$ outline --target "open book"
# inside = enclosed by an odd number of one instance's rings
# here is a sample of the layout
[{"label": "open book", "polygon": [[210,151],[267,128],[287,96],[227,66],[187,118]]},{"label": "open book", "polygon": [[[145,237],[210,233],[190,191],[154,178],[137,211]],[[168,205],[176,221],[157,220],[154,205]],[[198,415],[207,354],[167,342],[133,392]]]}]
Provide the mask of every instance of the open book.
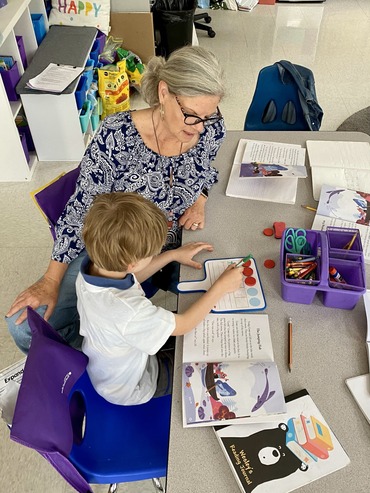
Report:
[{"label": "open book", "polygon": [[285,413],[286,407],[277,366],[273,360],[273,352],[268,319],[268,315],[228,314],[221,315],[209,314],[204,321],[191,332],[184,336],[182,383],[183,391],[183,426],[188,427],[213,425],[224,419],[229,423],[241,423],[265,421],[276,421],[281,413]]},{"label": "open book", "polygon": [[281,177],[275,177],[271,175],[268,180],[264,177],[258,177],[252,180],[247,180],[242,176],[245,172],[242,167],[242,163],[246,164],[257,163],[261,168],[263,164],[277,167],[296,168],[301,171],[305,162],[305,149],[298,145],[242,139],[239,142],[230,175],[225,195],[234,197],[290,204],[294,204],[296,199],[297,187],[297,177],[291,177],[284,181],[284,186],[282,186]]},{"label": "open book", "polygon": [[[344,467],[350,462],[349,458],[306,390],[302,390],[286,398],[287,404],[287,415],[278,424],[274,423],[253,424],[233,426],[215,426],[215,432],[226,458],[240,488],[243,493],[250,493],[254,490],[259,493],[287,493],[303,486]],[[325,491],[319,487],[314,491]]]},{"label": "open book", "polygon": [[370,193],[352,190],[344,187],[334,186],[323,184],[321,188],[320,198],[315,218],[312,225],[312,229],[319,230],[325,230],[329,226],[348,228],[355,228],[359,230],[364,254],[365,263],[370,263]]},{"label": "open book", "polygon": [[366,142],[321,141],[307,141],[306,144],[312,175],[313,196],[315,200],[319,200],[321,186],[324,184],[345,188],[361,190],[370,190],[370,143]]}]

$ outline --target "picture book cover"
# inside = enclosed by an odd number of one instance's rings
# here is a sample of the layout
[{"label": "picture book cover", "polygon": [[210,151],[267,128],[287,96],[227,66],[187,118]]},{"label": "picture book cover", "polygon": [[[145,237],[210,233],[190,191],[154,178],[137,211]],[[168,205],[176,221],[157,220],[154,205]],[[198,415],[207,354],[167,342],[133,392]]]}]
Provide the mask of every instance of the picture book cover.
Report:
[{"label": "picture book cover", "polygon": [[291,166],[276,164],[267,164],[256,162],[252,162],[246,163],[242,162],[240,168],[240,172],[239,176],[242,178],[250,178],[263,177],[267,178],[272,177],[299,178],[303,178],[307,177],[307,171],[305,166]]},{"label": "picture book cover", "polygon": [[[243,263],[243,278],[239,289],[234,292],[226,293],[213,307],[212,312],[218,313],[254,311],[259,311],[266,308],[266,303],[255,259],[251,258]],[[178,288],[179,292],[183,293],[195,291],[196,292],[206,292],[230,264],[236,264],[244,258],[239,257],[237,258],[209,259],[205,261],[204,266],[205,277],[201,280],[183,281],[178,284]]]},{"label": "picture book cover", "polygon": [[319,230],[325,230],[330,226],[346,228],[355,228],[359,230],[364,255],[365,263],[370,263],[370,192],[363,192],[340,187],[323,184],[321,188],[320,198],[315,217],[312,225],[312,229]]},{"label": "picture book cover", "polygon": [[286,417],[278,423],[271,423],[223,426],[215,426],[214,430],[242,493],[287,493],[334,472],[348,465],[351,461],[320,412],[306,389],[286,397],[287,411]]},{"label": "picture book cover", "polygon": [[276,420],[281,413],[285,413],[286,407],[278,369],[273,360],[272,343],[267,315],[229,314],[221,315],[209,314],[204,321],[184,337],[182,381],[183,393],[183,427],[212,426],[217,422],[226,420],[230,423],[235,423]]}]

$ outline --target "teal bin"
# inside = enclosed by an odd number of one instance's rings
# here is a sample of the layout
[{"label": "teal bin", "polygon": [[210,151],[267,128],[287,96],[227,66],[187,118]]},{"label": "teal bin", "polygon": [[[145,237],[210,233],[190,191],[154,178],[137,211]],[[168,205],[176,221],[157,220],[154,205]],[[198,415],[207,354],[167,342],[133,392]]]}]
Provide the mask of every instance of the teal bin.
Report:
[{"label": "teal bin", "polygon": [[91,115],[91,110],[92,106],[90,101],[86,100],[83,105],[80,115],[79,120],[80,118],[80,122],[82,133],[86,133],[87,129]]}]

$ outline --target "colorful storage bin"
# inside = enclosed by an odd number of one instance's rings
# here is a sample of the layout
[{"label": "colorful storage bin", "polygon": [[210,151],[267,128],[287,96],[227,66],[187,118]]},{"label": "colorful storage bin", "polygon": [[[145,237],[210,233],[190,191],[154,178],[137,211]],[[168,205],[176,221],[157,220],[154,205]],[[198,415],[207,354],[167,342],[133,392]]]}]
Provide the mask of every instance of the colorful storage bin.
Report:
[{"label": "colorful storage bin", "polygon": [[[287,251],[285,245],[285,240],[288,229],[284,231],[281,242],[280,257],[280,273],[282,298],[286,301],[311,305],[317,293],[321,296],[323,304],[329,307],[347,309],[353,309],[366,290],[366,279],[364,259],[360,234],[357,229],[328,227],[326,231],[306,230],[306,239],[311,248],[311,252],[306,255],[292,253]],[[301,279],[289,278],[286,271],[286,267],[291,259],[303,261],[311,257],[316,257],[315,279]],[[333,282],[329,274],[329,267],[334,267],[347,283]],[[345,248],[352,242],[351,249]]]},{"label": "colorful storage bin", "polygon": [[46,30],[45,22],[43,14],[33,13],[32,12],[31,17],[36,39],[39,46],[45,36],[47,31]]},{"label": "colorful storage bin", "polygon": [[2,77],[6,93],[9,101],[17,101],[19,97],[16,92],[16,87],[21,77],[19,73],[17,62],[15,61],[12,67],[8,70],[0,70],[0,76]]}]

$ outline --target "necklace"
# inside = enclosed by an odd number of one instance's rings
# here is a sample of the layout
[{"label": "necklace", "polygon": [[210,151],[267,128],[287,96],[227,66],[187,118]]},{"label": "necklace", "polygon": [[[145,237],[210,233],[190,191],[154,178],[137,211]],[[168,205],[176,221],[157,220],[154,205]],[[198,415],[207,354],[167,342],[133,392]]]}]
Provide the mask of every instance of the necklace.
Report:
[{"label": "necklace", "polygon": [[[170,191],[169,195],[170,195],[171,202],[173,205],[173,198],[174,200],[173,192],[174,194],[173,188],[174,180],[173,167],[171,163],[169,170],[169,181]],[[156,130],[154,122],[154,107],[151,116],[153,129],[157,147],[162,163],[163,165],[163,155],[162,155]],[[167,223],[169,231],[172,227],[173,223],[173,209],[172,209],[168,212],[167,219]],[[180,155],[182,152],[182,148],[183,144],[184,143],[180,142],[180,146],[179,153]]]}]

